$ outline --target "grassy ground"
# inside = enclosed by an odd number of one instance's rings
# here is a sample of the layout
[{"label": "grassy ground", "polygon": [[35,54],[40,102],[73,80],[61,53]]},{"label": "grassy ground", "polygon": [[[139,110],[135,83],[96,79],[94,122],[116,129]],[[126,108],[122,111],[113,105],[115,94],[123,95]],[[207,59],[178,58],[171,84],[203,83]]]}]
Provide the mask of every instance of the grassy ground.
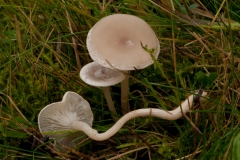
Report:
[{"label": "grassy ground", "polygon": [[[92,1],[86,0],[27,0],[16,0],[12,1],[0,0],[0,133],[0,159],[77,159],[81,157],[88,159],[181,159],[232,159],[232,144],[239,131],[240,117],[239,107],[240,95],[240,31],[239,18],[240,6],[235,0],[192,1],[188,0],[173,0],[158,2],[159,1],[115,0]],[[157,34],[161,47],[161,51],[158,59],[155,64],[143,70],[131,72],[130,85],[130,105],[132,110],[147,107],[161,107],[170,110],[179,105],[181,101],[185,99],[189,91],[201,88],[209,93],[207,100],[187,115],[203,134],[198,133],[185,118],[175,121],[168,121],[155,118],[138,118],[127,123],[118,134],[103,142],[92,141],[88,139],[82,142],[74,149],[70,150],[66,153],[54,152],[50,145],[46,144],[40,149],[31,149],[31,143],[27,143],[27,139],[31,141],[31,134],[39,135],[37,124],[37,117],[40,110],[48,104],[61,100],[66,91],[73,91],[83,96],[91,105],[94,115],[93,127],[100,132],[107,130],[114,123],[108,110],[103,94],[99,89],[86,85],[79,77],[79,71],[83,65],[91,62],[86,46],[86,36],[89,30],[99,19],[113,13],[125,13],[135,15],[147,21]],[[116,106],[120,106],[120,85],[115,85],[112,89],[112,95]],[[239,147],[238,143],[233,143]]]}]

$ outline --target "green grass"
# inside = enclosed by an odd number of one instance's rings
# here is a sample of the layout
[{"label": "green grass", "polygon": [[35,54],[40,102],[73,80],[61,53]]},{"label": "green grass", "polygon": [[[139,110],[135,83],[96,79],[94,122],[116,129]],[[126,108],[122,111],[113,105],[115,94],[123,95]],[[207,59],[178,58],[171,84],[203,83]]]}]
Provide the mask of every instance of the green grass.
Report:
[{"label": "green grass", "polygon": [[[101,159],[113,158],[118,159],[178,159],[182,157],[193,159],[231,159],[233,151],[240,146],[234,138],[239,134],[240,114],[239,110],[240,90],[240,29],[239,20],[240,5],[235,1],[222,1],[218,0],[206,1],[197,4],[190,0],[169,0],[173,5],[166,6],[159,3],[145,0],[141,1],[133,0],[92,1],[86,0],[77,1],[69,0],[30,0],[26,1],[22,0],[6,1],[0,0],[0,137],[0,159],[75,159],[79,157]],[[50,103],[60,101],[66,91],[73,91],[81,95],[90,103],[94,116],[93,128],[101,132],[105,131],[114,124],[108,109],[102,92],[97,88],[89,86],[80,80],[79,73],[82,66],[92,61],[86,47],[86,37],[89,30],[100,18],[115,13],[123,13],[135,15],[143,19],[149,23],[157,35],[161,46],[160,55],[153,65],[145,69],[131,72],[130,83],[130,105],[132,110],[147,107],[161,107],[170,110],[179,105],[189,92],[201,88],[208,92],[208,97],[199,107],[194,109],[188,116],[203,134],[199,134],[185,118],[173,122],[154,118],[139,118],[130,121],[114,136],[108,140],[101,142],[92,141],[87,139],[73,149],[69,149],[67,153],[54,152],[49,143],[44,144],[42,149],[30,149],[32,144],[27,144],[26,148],[20,147],[21,141],[26,141],[33,133],[40,136],[37,125],[37,117],[40,110]],[[116,106],[120,107],[120,85],[115,85],[112,89],[112,95]],[[196,9],[204,10],[204,14],[199,13]],[[233,140],[235,148],[232,148]],[[118,108],[119,117],[121,112]]]}]

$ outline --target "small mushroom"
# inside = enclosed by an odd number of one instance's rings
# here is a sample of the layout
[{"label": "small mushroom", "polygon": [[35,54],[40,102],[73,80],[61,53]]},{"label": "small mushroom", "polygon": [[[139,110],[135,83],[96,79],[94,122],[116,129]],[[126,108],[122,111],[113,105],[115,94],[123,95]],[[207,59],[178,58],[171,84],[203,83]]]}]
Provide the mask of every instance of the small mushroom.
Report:
[{"label": "small mushroom", "polygon": [[[66,149],[61,145],[65,145],[71,148],[75,146],[77,142],[76,139],[80,140],[80,137],[84,137],[85,134],[81,132],[74,133],[68,132],[73,129],[72,128],[71,124],[72,125],[74,121],[80,121],[84,123],[86,125],[92,126],[93,116],[89,103],[76,93],[68,91],[64,95],[62,101],[60,102],[53,103],[46,106],[42,109],[38,116],[38,123],[39,129],[41,133],[48,132],[47,134],[50,139],[54,139],[57,141],[56,142],[55,146],[64,151]],[[68,131],[63,133],[62,134],[63,131]],[[50,132],[55,132],[51,134]],[[55,133],[59,132],[59,134]]]},{"label": "small mushroom", "polygon": [[[110,129],[103,133],[98,133],[94,128],[93,130],[90,124],[80,120],[83,118],[79,118],[79,120],[68,120],[68,122],[64,124],[62,119],[73,119],[68,115],[76,115],[75,110],[81,110],[81,105],[74,105],[76,109],[74,110],[68,109],[71,105],[71,101],[67,100],[69,104],[64,104],[67,107],[59,107],[64,105],[63,104],[63,100],[62,102],[54,103],[55,105],[50,105],[48,106],[49,110],[44,109],[40,112],[38,120],[39,120],[39,123],[44,120],[45,122],[49,122],[47,127],[47,123],[44,124],[46,124],[45,129],[41,129],[42,125],[39,125],[40,131],[41,132],[46,132],[53,131],[53,128],[56,128],[56,130],[59,130],[62,126],[64,130],[66,128],[74,130],[78,130],[83,132],[93,140],[102,141],[107,139],[114,135],[126,122],[134,118],[150,116],[164,119],[169,120],[176,120],[182,117],[185,113],[189,111],[193,105],[195,100],[200,96],[200,97],[204,97],[208,94],[207,93],[201,90],[197,91],[193,94],[188,97],[182,104],[175,109],[171,111],[166,111],[161,109],[151,108],[140,109],[132,111],[126,114],[115,123]],[[55,108],[62,108],[61,114],[61,118],[53,118],[53,114],[57,112]],[[52,128],[52,123],[49,123],[53,121],[54,121],[54,125]],[[56,104],[61,105],[58,107],[54,106],[56,105]],[[46,110],[44,114],[43,113],[44,110]],[[67,114],[63,114],[63,113],[67,112]],[[59,113],[55,114],[59,116]],[[92,110],[88,110],[88,112],[90,111]],[[45,113],[48,112],[50,113]]]},{"label": "small mushroom", "polygon": [[[110,111],[116,115],[117,113],[112,100],[110,92],[110,86],[117,84],[124,80],[125,76],[124,74],[119,71],[112,69],[107,68],[102,66],[95,62],[91,62],[83,67],[80,72],[80,76],[83,81],[88,84],[92,86],[99,87],[101,87],[103,91]],[[117,119],[114,115],[113,118],[116,122]]]},{"label": "small mushroom", "polygon": [[[89,32],[87,38],[87,47],[90,55],[93,60],[99,64],[105,67],[112,68],[116,68],[123,71],[128,71],[138,69],[142,69],[154,63],[150,54],[145,51],[142,47],[141,44],[148,47],[150,49],[155,49],[151,56],[157,58],[160,51],[160,47],[159,42],[154,32],[150,26],[142,19],[132,15],[122,14],[115,14],[103,18],[96,23]],[[128,104],[128,92],[129,78],[127,75],[125,79],[121,84],[121,103],[123,115],[130,110]]]}]

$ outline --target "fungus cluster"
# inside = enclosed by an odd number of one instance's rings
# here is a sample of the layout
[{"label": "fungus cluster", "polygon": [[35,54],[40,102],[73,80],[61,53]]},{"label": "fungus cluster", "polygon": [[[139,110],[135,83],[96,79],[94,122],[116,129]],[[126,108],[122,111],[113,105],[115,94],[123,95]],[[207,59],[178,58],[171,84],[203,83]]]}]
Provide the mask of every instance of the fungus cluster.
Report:
[{"label": "fungus cluster", "polygon": [[[140,69],[147,67],[153,63],[152,57],[142,48],[141,44],[148,46],[148,48],[155,49],[151,56],[158,57],[160,51],[160,47],[159,42],[154,32],[150,26],[142,19],[132,15],[122,14],[112,14],[114,15],[107,16],[98,21],[91,29],[88,34],[86,44],[87,42],[87,48],[92,59],[100,65],[107,68],[122,71],[127,73],[131,70]],[[122,113],[125,114],[130,111],[128,103],[129,82],[129,78],[127,75],[121,83],[121,101]]]},{"label": "fungus cluster", "polygon": [[[113,118],[116,122],[110,129],[103,133],[99,133],[94,129],[92,127],[93,115],[89,103],[76,93],[70,91],[65,93],[61,102],[52,103],[42,109],[38,116],[38,123],[39,129],[42,134],[47,135],[52,139],[55,139],[55,146],[60,145],[60,149],[64,150],[64,145],[73,148],[77,143],[76,139],[82,139],[78,138],[86,135],[94,140],[100,141],[108,139],[116,133],[125,123],[133,118],[151,116],[169,120],[175,120],[179,118],[191,109],[195,100],[202,99],[198,97],[203,97],[207,95],[207,93],[199,90],[188,97],[182,104],[172,111],[165,111],[161,109],[149,108],[135,110],[130,112],[128,101],[128,83],[129,81],[128,72],[135,69],[142,69],[152,64],[153,64],[152,56],[156,58],[158,57],[160,50],[159,42],[154,32],[148,24],[143,20],[135,16],[123,14],[115,14],[103,18],[96,23],[89,32],[87,38],[87,47],[90,55],[94,62],[88,64],[83,67],[80,72],[80,76],[83,81],[88,84],[102,89],[104,93],[109,109],[113,114]],[[119,119],[115,117],[117,113],[112,100],[109,87],[118,83],[121,83],[121,105],[124,116]],[[146,46],[151,49],[154,49],[152,55],[149,55],[142,47],[142,45]],[[70,135],[68,132],[72,130],[81,131]]]}]

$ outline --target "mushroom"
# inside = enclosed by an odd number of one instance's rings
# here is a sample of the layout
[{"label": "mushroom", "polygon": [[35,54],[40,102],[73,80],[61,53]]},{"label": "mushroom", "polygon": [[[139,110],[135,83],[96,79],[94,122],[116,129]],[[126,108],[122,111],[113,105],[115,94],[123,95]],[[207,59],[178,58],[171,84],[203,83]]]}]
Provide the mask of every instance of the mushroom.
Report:
[{"label": "mushroom", "polygon": [[[91,62],[83,67],[80,72],[80,76],[83,81],[88,84],[97,87],[101,87],[104,93],[104,95],[108,105],[110,111],[116,115],[117,113],[112,100],[110,92],[110,86],[114,85],[118,83],[119,83],[125,79],[125,75],[119,71],[112,69],[107,68],[102,66],[95,62]],[[117,117],[113,116],[113,118],[116,122],[117,118]]]},{"label": "mushroom", "polygon": [[[77,120],[72,120],[72,117],[67,123],[61,124],[63,123],[63,119],[68,119],[62,116],[61,117],[61,118],[55,118],[53,119],[52,115],[54,112],[56,116],[60,113],[56,113],[55,109],[42,109],[47,111],[44,112],[50,112],[48,113],[44,113],[41,111],[38,118],[39,122],[39,123],[44,120],[45,122],[49,122],[49,126],[50,122],[54,121],[54,123],[53,127],[40,125],[39,126],[41,132],[48,132],[53,130],[53,128],[60,129],[60,127],[63,127],[63,129],[68,128],[75,130],[81,131],[83,132],[93,140],[102,141],[107,139],[114,135],[126,122],[134,118],[150,116],[164,119],[169,120],[176,120],[182,117],[185,113],[189,111],[193,105],[194,101],[195,101],[200,98],[199,97],[205,96],[208,94],[207,93],[201,90],[195,92],[195,93],[191,95],[177,108],[171,111],[165,111],[161,109],[152,108],[140,109],[132,111],[126,114],[115,123],[110,129],[103,133],[99,133],[94,129],[87,123],[76,118],[75,119]],[[58,108],[62,108],[61,114],[65,113],[65,111],[63,110],[70,111],[68,108],[68,104],[65,104],[65,107],[60,107]],[[65,115],[68,117],[70,115],[75,113],[72,109],[72,113],[67,112]],[[76,106],[77,111],[81,109],[81,105],[73,105]],[[61,103],[54,103],[59,105],[62,106],[64,105],[60,104],[65,102],[59,102]],[[70,107],[71,109],[71,101],[68,100]],[[49,105],[47,108],[55,106],[53,105]],[[44,127],[48,129],[41,129],[41,127]],[[77,108],[78,106],[79,108],[78,110]],[[47,125],[47,123],[44,124]],[[58,124],[59,126],[56,125]]]},{"label": "mushroom", "polygon": [[47,133],[50,139],[55,139],[56,141],[55,146],[59,146],[59,150],[60,149],[64,151],[66,149],[61,145],[63,144],[69,147],[73,148],[76,144],[77,143],[76,139],[80,140],[80,137],[84,137],[85,134],[81,133],[83,132],[72,133],[68,131],[72,130],[72,125],[74,121],[80,121],[86,125],[92,126],[93,116],[89,103],[76,93],[68,91],[64,95],[62,101],[60,102],[53,103],[46,106],[41,110],[38,116],[38,123],[39,129],[41,133],[48,132],[60,132],[57,134],[51,134]]},{"label": "mushroom", "polygon": [[[156,58],[158,57],[160,51],[160,47],[159,42],[154,32],[150,26],[142,19],[132,15],[122,14],[115,14],[103,18],[96,23],[89,32],[86,40],[88,50],[91,57],[94,61],[101,65],[105,67],[111,68],[115,68],[124,71],[128,71],[138,69],[142,69],[154,63],[150,54],[148,53],[142,48],[141,43],[151,49],[154,49],[152,56]],[[123,115],[130,110],[128,104],[128,92],[129,78],[127,75],[125,79],[121,84],[121,103]]]}]

